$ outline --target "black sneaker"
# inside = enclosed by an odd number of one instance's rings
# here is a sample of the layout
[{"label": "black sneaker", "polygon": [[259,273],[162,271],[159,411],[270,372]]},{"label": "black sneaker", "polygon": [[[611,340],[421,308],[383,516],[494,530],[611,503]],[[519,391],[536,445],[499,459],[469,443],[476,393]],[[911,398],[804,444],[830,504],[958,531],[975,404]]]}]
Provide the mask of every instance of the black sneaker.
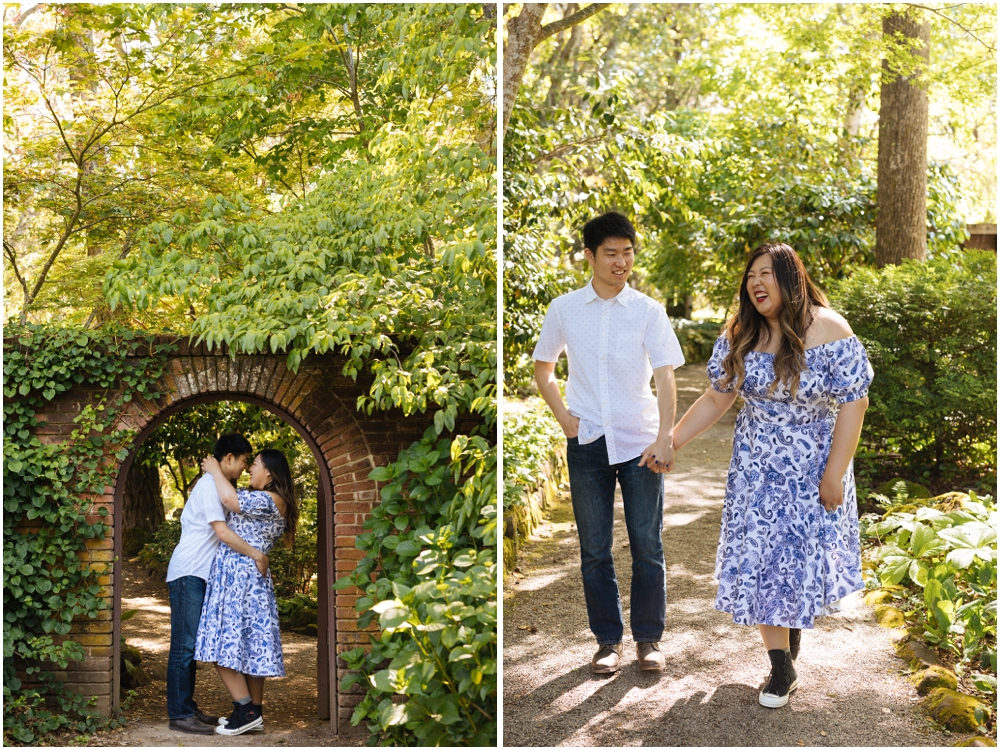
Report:
[{"label": "black sneaker", "polygon": [[789,628],[789,648],[791,659],[796,662],[799,653],[801,636],[801,629],[797,628]]},{"label": "black sneaker", "polygon": [[215,728],[216,733],[224,735],[238,735],[250,731],[263,724],[263,720],[257,707],[251,703],[241,704],[234,702],[234,711],[224,725],[220,725]]},{"label": "black sneaker", "polygon": [[[264,730],[263,721],[262,705],[258,704],[251,704],[254,709],[256,709],[261,719],[261,723],[248,731],[260,732]],[[217,722],[219,726],[224,726],[229,722],[229,717],[219,717]]]},{"label": "black sneaker", "polygon": [[769,708],[778,708],[787,704],[790,692],[797,688],[797,677],[789,651],[784,649],[775,649],[767,651],[772,667],[768,682],[759,695],[759,704]]}]

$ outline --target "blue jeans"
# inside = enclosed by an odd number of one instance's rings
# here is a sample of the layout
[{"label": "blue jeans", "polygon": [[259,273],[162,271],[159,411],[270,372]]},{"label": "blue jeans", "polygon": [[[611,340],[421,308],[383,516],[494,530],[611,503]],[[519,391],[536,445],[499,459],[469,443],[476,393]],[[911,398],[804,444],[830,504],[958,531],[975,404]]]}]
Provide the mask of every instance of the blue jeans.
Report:
[{"label": "blue jeans", "polygon": [[568,439],[567,456],[573,508],[581,545],[581,568],[590,628],[600,645],[621,643],[624,630],[622,608],[612,553],[614,514],[614,498],[616,482],[621,485],[632,560],[631,603],[631,632],[635,642],[659,642],[664,628],[666,596],[666,574],[661,535],[663,508],[663,478],[646,467],[638,467],[639,458],[613,465],[608,462],[606,441],[603,436],[594,442],[581,446],[576,438]]},{"label": "blue jeans", "polygon": [[206,587],[206,581],[195,576],[183,576],[168,583],[171,613],[171,640],[167,670],[167,709],[170,720],[193,716],[198,707],[194,699],[196,668],[194,657],[196,638]]}]

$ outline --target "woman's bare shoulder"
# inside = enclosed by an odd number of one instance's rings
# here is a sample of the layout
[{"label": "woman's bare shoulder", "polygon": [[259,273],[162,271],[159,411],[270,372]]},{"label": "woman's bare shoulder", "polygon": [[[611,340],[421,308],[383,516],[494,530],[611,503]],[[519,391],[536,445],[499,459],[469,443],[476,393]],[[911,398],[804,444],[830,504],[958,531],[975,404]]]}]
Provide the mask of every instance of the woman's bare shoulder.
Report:
[{"label": "woman's bare shoulder", "polygon": [[853,336],[853,331],[845,318],[834,310],[823,307],[815,307],[814,312],[814,318],[807,334],[806,348],[810,348]]}]

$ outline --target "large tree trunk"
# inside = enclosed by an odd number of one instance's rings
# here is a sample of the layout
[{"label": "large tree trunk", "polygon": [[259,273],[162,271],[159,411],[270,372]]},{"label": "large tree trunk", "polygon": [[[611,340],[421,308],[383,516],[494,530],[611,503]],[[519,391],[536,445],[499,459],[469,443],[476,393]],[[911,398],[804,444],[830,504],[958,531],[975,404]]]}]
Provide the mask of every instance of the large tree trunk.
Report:
[{"label": "large tree trunk", "polygon": [[148,539],[164,523],[165,513],[161,491],[158,467],[146,465],[137,460],[133,462],[126,479],[123,497],[123,554],[127,557],[136,555]]},{"label": "large tree trunk", "polygon": [[[904,259],[924,260],[926,256],[926,199],[928,104],[927,93],[916,80],[929,57],[930,24],[908,13],[890,15],[883,20],[883,33],[890,45],[904,49],[916,39],[920,44],[909,52],[918,64],[901,74],[888,59],[883,60],[878,149],[876,244],[876,263],[878,267],[899,263]],[[902,36],[902,41],[896,41],[897,34]]]}]

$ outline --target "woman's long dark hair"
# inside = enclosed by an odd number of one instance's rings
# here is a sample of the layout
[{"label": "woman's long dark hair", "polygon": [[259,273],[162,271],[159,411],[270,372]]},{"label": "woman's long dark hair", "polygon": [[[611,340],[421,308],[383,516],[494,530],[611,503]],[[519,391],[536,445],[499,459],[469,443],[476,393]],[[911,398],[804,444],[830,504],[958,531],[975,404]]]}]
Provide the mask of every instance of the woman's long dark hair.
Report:
[{"label": "woman's long dark hair", "polygon": [[286,502],[286,527],[283,535],[285,548],[293,547],[299,512],[294,492],[294,485],[288,463],[284,455],[280,451],[273,449],[263,449],[259,454],[263,466],[270,474],[270,482],[263,488],[280,496]]},{"label": "woman's long dark hair", "polygon": [[744,359],[748,352],[758,346],[765,346],[770,341],[771,329],[765,317],[756,310],[747,287],[747,277],[753,263],[764,254],[771,257],[774,275],[782,298],[782,308],[779,314],[781,342],[774,359],[775,378],[768,391],[773,394],[780,382],[788,383],[793,397],[796,393],[801,373],[805,368],[805,343],[806,332],[814,317],[814,307],[830,307],[827,298],[813,283],[797,253],[786,243],[764,243],[755,249],[748,258],[739,289],[739,306],[735,315],[729,320],[726,330],[731,344],[730,351],[723,361],[723,368],[726,376],[722,384],[725,388],[735,382],[737,389],[745,378]]}]

